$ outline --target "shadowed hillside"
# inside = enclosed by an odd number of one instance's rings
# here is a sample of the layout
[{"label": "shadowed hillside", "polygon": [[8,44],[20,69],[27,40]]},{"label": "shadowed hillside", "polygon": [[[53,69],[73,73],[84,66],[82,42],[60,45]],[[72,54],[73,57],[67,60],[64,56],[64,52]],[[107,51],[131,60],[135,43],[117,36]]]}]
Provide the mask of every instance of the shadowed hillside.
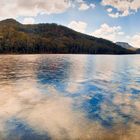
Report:
[{"label": "shadowed hillside", "polygon": [[110,41],[104,39],[98,38],[80,33],[66,27],[60,25],[54,24],[44,24],[24,25],[22,24],[13,19],[9,19],[1,21],[0,22],[0,53],[3,54],[13,53],[15,54],[19,54],[46,53],[57,53],[84,54],[131,54],[135,53],[135,51],[126,49],[121,47]]}]

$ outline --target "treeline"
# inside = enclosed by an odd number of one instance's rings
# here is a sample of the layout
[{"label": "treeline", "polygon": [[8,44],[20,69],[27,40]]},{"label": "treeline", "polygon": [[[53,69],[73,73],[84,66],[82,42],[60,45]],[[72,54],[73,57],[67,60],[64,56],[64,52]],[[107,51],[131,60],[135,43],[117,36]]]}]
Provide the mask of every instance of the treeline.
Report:
[{"label": "treeline", "polygon": [[77,32],[66,27],[60,25],[54,24],[45,24],[27,25],[23,25],[12,19],[8,19],[0,22],[0,53],[2,54],[11,53],[20,54],[45,53],[58,53],[85,54],[128,54],[135,53],[134,51],[128,50],[117,45],[107,40],[97,38],[83,34]]},{"label": "treeline", "polygon": [[138,54],[140,54],[140,49],[137,49],[136,52]]}]

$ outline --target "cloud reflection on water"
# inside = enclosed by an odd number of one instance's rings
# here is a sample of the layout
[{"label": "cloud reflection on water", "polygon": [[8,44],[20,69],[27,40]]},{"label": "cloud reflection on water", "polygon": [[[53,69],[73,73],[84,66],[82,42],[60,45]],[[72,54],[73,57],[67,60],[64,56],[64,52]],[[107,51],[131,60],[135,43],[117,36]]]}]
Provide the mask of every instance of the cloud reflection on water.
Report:
[{"label": "cloud reflection on water", "polygon": [[[88,60],[90,56],[58,56],[32,55],[34,56],[8,56],[0,57],[0,64],[1,67],[0,78],[0,139],[10,139],[8,137],[12,130],[16,131],[14,122],[9,124],[9,121],[14,119],[19,120],[18,123],[24,123],[36,133],[40,135],[40,140],[46,133],[50,139],[68,139],[76,140],[74,139],[87,140],[138,140],[140,136],[139,116],[140,108],[140,98],[139,94],[132,94],[130,88],[139,90],[139,87],[135,88],[136,83],[134,80],[132,86],[130,83],[138,73],[138,69],[131,73],[131,77],[128,77],[130,80],[124,82],[127,86],[125,92],[118,92],[123,85],[123,73],[121,78],[115,69],[122,69],[118,71],[122,73],[123,68],[112,64],[102,66],[102,57],[98,58],[98,63],[94,62],[94,67],[90,73],[90,78],[88,75],[92,65]],[[99,119],[91,119],[95,114],[103,121],[110,120],[113,124],[111,129],[103,126]],[[53,67],[53,74],[57,76],[58,70],[62,72],[62,79],[58,76],[51,78],[52,85],[48,83],[46,75],[52,73],[52,65]],[[46,70],[42,77],[38,77],[39,71],[42,72],[42,62],[44,62],[45,70]],[[114,59],[110,59],[110,57],[105,57],[103,58],[112,63],[116,62],[116,55]],[[100,74],[97,78],[96,72],[104,74],[104,78],[102,80]],[[22,135],[17,135],[12,139],[22,139]],[[45,79],[45,84],[41,82],[44,77]],[[80,107],[86,104],[88,108]],[[69,96],[69,93],[71,93],[76,96]],[[105,66],[107,67],[105,72],[104,70]],[[61,87],[65,88],[62,90],[59,88]],[[111,73],[111,77],[107,77],[110,75],[109,72]],[[120,61],[124,61],[122,57]],[[91,117],[87,117],[89,113]],[[118,82],[113,83],[113,80]],[[119,76],[112,76],[117,74]]]}]

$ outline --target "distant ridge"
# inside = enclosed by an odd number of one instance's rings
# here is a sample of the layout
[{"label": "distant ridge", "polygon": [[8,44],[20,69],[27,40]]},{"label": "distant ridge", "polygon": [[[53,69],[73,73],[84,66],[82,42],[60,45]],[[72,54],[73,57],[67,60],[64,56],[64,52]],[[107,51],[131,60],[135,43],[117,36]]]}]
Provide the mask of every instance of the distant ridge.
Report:
[{"label": "distant ridge", "polygon": [[135,51],[121,47],[121,46],[114,43],[110,41],[100,38],[98,38],[84,34],[75,31],[67,27],[60,25],[54,24],[42,24],[24,25],[20,23],[13,19],[5,19],[7,20],[0,21],[0,53],[3,54],[22,54],[43,53],[54,53],[75,54],[132,54],[136,53]]},{"label": "distant ridge", "polygon": [[129,49],[135,49],[135,48],[126,42],[116,42],[117,45],[119,45],[124,48]]}]

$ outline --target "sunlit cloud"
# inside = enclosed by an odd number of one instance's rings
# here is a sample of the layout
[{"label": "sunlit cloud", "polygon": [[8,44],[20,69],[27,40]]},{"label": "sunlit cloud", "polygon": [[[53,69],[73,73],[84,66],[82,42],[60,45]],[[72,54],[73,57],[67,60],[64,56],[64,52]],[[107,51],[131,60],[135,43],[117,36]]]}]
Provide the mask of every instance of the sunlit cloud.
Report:
[{"label": "sunlit cloud", "polygon": [[86,32],[87,24],[86,22],[80,21],[71,21],[68,25],[68,27],[73,29],[79,32],[85,33]]},{"label": "sunlit cloud", "polygon": [[34,17],[38,15],[39,14],[43,13],[48,14],[54,14],[61,13],[65,11],[70,7],[71,7],[71,2],[68,0],[67,1],[63,0],[46,0],[47,1],[41,0],[31,0],[27,2],[23,0],[17,0],[9,1],[11,0],[4,1],[6,0],[1,0],[0,3],[0,18],[16,18],[20,16],[30,17]]},{"label": "sunlit cloud", "polygon": [[24,24],[34,24],[35,23],[35,19],[33,18],[24,18],[23,23]]},{"label": "sunlit cloud", "polygon": [[101,25],[100,28],[96,30],[92,33],[91,34],[91,35],[102,38],[107,39],[113,41],[115,41],[116,42],[119,36],[120,36],[124,35],[124,31],[123,33],[122,30],[121,26],[109,26],[109,25],[105,23]]},{"label": "sunlit cloud", "polygon": [[90,9],[90,8],[94,9],[96,7],[94,3],[87,4],[85,1],[79,1],[79,10],[83,11],[86,10]]},{"label": "sunlit cloud", "polygon": [[140,8],[140,1],[138,0],[102,0],[101,4],[104,6],[111,6],[111,7],[116,9],[118,11],[116,12],[111,12],[113,11],[109,12],[109,13],[108,15],[114,18],[122,17],[127,16],[131,14],[136,13]]},{"label": "sunlit cloud", "polygon": [[140,48],[140,33],[136,34],[132,36],[127,36],[127,39],[129,43],[133,46],[137,48]]}]

